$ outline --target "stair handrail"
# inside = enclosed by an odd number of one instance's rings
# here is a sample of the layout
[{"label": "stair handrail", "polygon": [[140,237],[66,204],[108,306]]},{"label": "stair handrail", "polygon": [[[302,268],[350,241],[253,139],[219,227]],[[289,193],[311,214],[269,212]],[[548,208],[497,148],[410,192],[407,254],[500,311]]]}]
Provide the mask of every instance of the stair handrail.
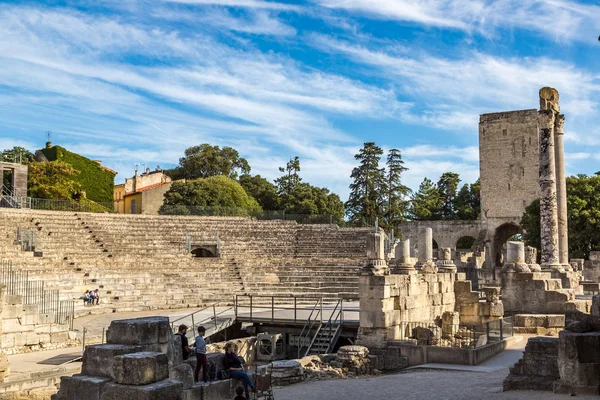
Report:
[{"label": "stair handrail", "polygon": [[[174,332],[175,328],[175,324],[180,321],[184,320],[191,317],[192,321],[192,328],[191,332],[194,336],[194,331],[197,325],[201,325],[210,322],[214,322],[215,331],[217,330],[219,325],[218,321],[218,317],[225,313],[234,309],[234,307],[226,304],[216,302],[218,303],[213,303],[205,307],[171,321],[171,327]],[[208,317],[201,320],[196,324],[194,316],[199,313],[207,310],[212,308],[212,314]],[[223,310],[216,312],[216,307],[225,305],[228,306]],[[235,319],[235,316],[231,316],[228,320]]]},{"label": "stair handrail", "polygon": [[[306,356],[310,350],[321,328],[323,321],[323,298],[318,298],[310,313],[308,318],[298,338],[298,358],[302,358]],[[309,344],[306,348],[306,351],[302,355],[302,342],[304,337],[309,338],[311,331],[315,328],[315,324],[317,326],[316,330]],[[312,316],[315,315],[315,318]]]},{"label": "stair handrail", "polygon": [[[326,323],[322,329],[325,333],[326,338],[329,343],[325,353],[331,352],[332,348],[335,344],[336,339],[337,340],[336,336],[339,337],[343,323],[343,299],[338,299],[338,301],[330,314],[329,318]],[[333,326],[336,325],[335,331],[333,331]],[[312,348],[312,345],[308,350],[309,353]]]}]

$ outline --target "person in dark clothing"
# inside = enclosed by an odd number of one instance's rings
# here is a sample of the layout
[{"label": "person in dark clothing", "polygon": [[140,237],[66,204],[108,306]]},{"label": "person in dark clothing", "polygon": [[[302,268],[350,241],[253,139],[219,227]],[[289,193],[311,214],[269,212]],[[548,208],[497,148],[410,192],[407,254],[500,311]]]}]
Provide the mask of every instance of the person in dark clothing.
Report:
[{"label": "person in dark clothing", "polygon": [[236,398],[235,396],[234,400],[247,400],[247,398],[243,395],[244,393],[244,388],[240,386],[238,386],[235,391],[236,393]]},{"label": "person in dark clothing", "polygon": [[239,358],[235,353],[234,348],[234,344],[230,342],[225,345],[225,354],[223,362],[225,369],[230,372],[230,376],[235,379],[241,382],[244,387],[246,398],[249,399],[250,397],[250,390],[255,391],[255,388],[251,378],[244,370],[241,362]]},{"label": "person in dark clothing", "polygon": [[195,372],[194,374],[195,382],[198,382],[199,378],[199,373],[202,368],[203,380],[206,384],[208,381],[208,369],[206,341],[205,342],[204,336],[206,331],[204,327],[200,326],[198,329],[198,335],[195,340],[195,347],[197,362]]},{"label": "person in dark clothing", "polygon": [[183,324],[179,326],[177,335],[181,337],[182,347],[182,356],[184,360],[188,359],[192,351],[189,346],[189,344],[188,340],[186,336],[188,327]]}]

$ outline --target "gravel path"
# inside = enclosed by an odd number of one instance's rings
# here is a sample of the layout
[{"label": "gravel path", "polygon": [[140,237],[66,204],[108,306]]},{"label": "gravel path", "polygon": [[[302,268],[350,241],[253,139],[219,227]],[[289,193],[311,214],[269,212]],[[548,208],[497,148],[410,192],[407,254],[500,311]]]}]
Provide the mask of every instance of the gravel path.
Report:
[{"label": "gravel path", "polygon": [[[476,372],[425,370],[415,369],[408,372],[371,378],[307,382],[275,390],[275,399],[280,400],[352,400],[357,399],[380,400],[423,400],[478,400],[482,399],[491,400],[537,400],[570,399],[570,395],[556,395],[549,392],[527,391],[512,391],[503,393],[501,388],[503,379],[508,375],[508,368],[488,373]],[[598,399],[597,396],[580,396],[576,399]]]}]

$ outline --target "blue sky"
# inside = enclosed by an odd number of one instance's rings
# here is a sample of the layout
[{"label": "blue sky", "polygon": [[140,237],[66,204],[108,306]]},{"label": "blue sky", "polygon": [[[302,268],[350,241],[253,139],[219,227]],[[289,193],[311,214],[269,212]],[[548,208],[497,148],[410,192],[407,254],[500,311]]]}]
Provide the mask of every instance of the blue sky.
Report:
[{"label": "blue sky", "polygon": [[186,147],[206,142],[235,147],[249,160],[254,172],[273,179],[289,157],[300,156],[304,180],[329,188],[346,198],[354,155],[365,141],[374,141],[385,149],[401,148],[408,168],[404,181],[414,189],[425,176],[435,180],[445,171],[457,171],[466,183],[478,177],[478,117],[481,113],[538,107],[538,89],[544,85],[558,88],[565,117],[567,174],[590,173],[600,170],[600,43],[600,6],[594,1],[554,0],[311,0],[304,2],[252,0],[97,0],[56,1],[0,2],[0,149],[20,145],[32,149],[41,148],[46,140],[44,131],[53,131],[52,141],[118,170],[117,183],[132,175],[136,163],[166,168],[174,166]]}]

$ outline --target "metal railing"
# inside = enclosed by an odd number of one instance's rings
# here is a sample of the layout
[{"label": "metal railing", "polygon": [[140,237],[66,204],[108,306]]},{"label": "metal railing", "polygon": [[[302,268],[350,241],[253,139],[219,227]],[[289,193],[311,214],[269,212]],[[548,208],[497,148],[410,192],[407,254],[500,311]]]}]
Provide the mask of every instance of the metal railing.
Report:
[{"label": "metal railing", "polygon": [[5,294],[11,296],[20,296],[23,304],[28,305],[37,305],[39,314],[54,314],[54,323],[61,324],[68,324],[71,331],[73,327],[75,300],[60,300],[60,294],[58,289],[47,289],[44,281],[35,281],[30,279],[29,275],[29,271],[18,270],[14,270],[10,260],[0,260],[0,284],[5,285]]},{"label": "metal railing", "polygon": [[9,188],[4,185],[2,185],[0,192],[0,206],[3,207],[15,208],[19,208],[20,203],[17,201],[17,197],[15,193]]},{"label": "metal railing", "polygon": [[319,214],[315,215],[309,214],[300,214],[288,213],[284,211],[272,210],[262,210],[234,207],[221,207],[217,206],[211,207],[181,205],[162,205],[158,214],[166,215],[212,216],[233,217],[245,217],[260,220],[284,220],[295,221],[301,224],[326,224],[341,223],[342,221],[335,220],[331,214]]},{"label": "metal railing", "polygon": [[21,250],[27,252],[35,252],[37,253],[42,252],[43,247],[42,242],[39,238],[35,231],[21,227],[17,227],[17,233],[16,242],[21,246]]},{"label": "metal railing", "polygon": [[[302,358],[307,355],[315,342],[316,339],[323,324],[323,300],[319,299],[314,305],[298,338],[298,358]],[[303,346],[303,344],[308,342],[310,343],[307,347]]]},{"label": "metal railing", "polygon": [[[344,319],[344,299],[340,299],[336,305],[330,316],[328,320],[324,326],[317,335],[319,340],[325,340],[328,344],[327,348],[322,352],[324,354],[331,353],[341,333],[343,327]],[[311,348],[309,352],[313,349]]]},{"label": "metal railing", "polygon": [[[174,333],[176,333],[179,325],[191,320],[191,329],[188,329],[188,332],[186,336],[194,337],[197,327],[204,326],[207,331],[207,337],[220,332],[230,326],[235,320],[235,314],[231,315],[231,313],[234,309],[234,307],[220,303],[215,303],[206,307],[171,321],[171,327]],[[198,319],[201,313],[204,313],[208,310],[212,311],[209,316]],[[218,311],[217,309],[222,307],[226,307],[223,309]]]},{"label": "metal railing", "polygon": [[3,195],[0,203],[0,207],[10,207],[6,204],[10,202],[12,208],[23,208],[37,210],[59,211],[78,212],[109,213],[114,213],[114,203],[97,203],[87,199],[79,200],[74,200],[66,199],[62,200],[58,199],[44,199],[21,196],[7,196]]}]

